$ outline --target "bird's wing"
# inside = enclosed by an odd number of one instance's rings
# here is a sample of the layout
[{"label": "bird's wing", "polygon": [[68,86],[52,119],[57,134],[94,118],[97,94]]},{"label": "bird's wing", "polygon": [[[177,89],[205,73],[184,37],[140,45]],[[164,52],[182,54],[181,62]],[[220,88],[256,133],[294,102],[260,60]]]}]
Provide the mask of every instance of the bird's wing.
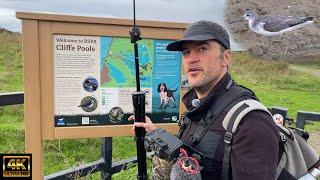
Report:
[{"label": "bird's wing", "polygon": [[255,21],[258,22],[263,23],[263,29],[269,32],[278,32],[283,29],[290,27],[286,25],[287,24],[282,23],[284,17],[278,16],[261,16]]},{"label": "bird's wing", "polygon": [[284,23],[291,27],[295,26],[299,24],[301,24],[307,21],[310,21],[314,18],[312,17],[306,17],[308,18],[302,17],[287,17],[287,18],[283,20],[283,24]]},{"label": "bird's wing", "polygon": [[273,32],[278,32],[285,29],[292,27],[310,20],[313,18],[290,17],[280,16],[262,16],[257,20],[264,23],[264,26],[263,26],[266,31]]},{"label": "bird's wing", "polygon": [[79,106],[84,107],[85,107],[89,106],[92,102],[90,101],[86,101],[84,102]]}]

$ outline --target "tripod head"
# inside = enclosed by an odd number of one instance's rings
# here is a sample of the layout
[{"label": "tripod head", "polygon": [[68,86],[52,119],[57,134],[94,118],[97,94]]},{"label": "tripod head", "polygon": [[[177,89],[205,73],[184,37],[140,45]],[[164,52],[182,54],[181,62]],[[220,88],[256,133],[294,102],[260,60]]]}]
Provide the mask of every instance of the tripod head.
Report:
[{"label": "tripod head", "polygon": [[131,43],[135,43],[140,40],[142,39],[141,36],[141,32],[139,28],[135,26],[134,26],[130,29],[129,33],[131,38]]},{"label": "tripod head", "polygon": [[140,29],[136,26],[135,8],[135,0],[133,0],[133,16],[134,14],[133,21],[133,26],[130,30],[129,32],[131,39],[131,43],[135,43],[140,40],[141,40],[141,33]]}]

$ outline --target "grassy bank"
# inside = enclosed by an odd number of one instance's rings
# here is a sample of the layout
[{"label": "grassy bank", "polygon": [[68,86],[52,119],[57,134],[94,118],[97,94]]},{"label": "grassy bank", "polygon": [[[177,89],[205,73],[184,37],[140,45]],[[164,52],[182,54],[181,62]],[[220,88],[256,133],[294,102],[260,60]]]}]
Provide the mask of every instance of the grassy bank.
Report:
[{"label": "grassy bank", "polygon": [[289,115],[295,118],[298,110],[311,111],[316,111],[320,112],[320,78],[308,74],[290,70],[288,67],[289,65],[283,62],[269,61],[265,60],[263,61],[256,59],[245,53],[236,53],[234,55],[233,62],[230,68],[232,75],[237,82],[253,90],[265,105],[269,107],[274,106],[280,106],[288,108]]},{"label": "grassy bank", "polygon": [[[252,89],[266,106],[281,106],[289,109],[289,115],[295,118],[298,110],[311,111],[315,111],[320,112],[320,79],[305,73],[300,73],[288,69],[288,64],[282,62],[266,61],[261,61],[252,57],[245,53],[234,53],[233,61],[230,67],[230,71],[236,81]],[[100,159],[100,139],[94,138],[92,139],[62,140],[44,141],[44,171],[46,175],[50,174],[85,163]],[[0,32],[0,92],[4,92],[23,91],[23,70],[21,56],[20,36],[16,34],[11,34],[7,32]],[[23,105],[13,105],[15,106],[0,107],[0,153],[15,153],[24,152]],[[132,137],[121,137],[119,138],[113,138],[113,162],[115,162],[135,155],[135,144]],[[134,168],[114,175],[112,179],[136,179],[136,169]],[[320,123],[307,125],[307,129],[320,130]],[[99,175],[95,174],[92,179],[98,179]],[[318,67],[318,65],[311,65]]]}]

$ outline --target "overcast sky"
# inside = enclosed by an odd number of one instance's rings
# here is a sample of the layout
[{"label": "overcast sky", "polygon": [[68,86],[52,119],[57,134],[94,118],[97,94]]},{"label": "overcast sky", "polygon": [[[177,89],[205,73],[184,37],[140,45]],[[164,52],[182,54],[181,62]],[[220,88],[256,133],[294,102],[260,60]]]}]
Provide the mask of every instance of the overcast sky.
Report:
[{"label": "overcast sky", "polygon": [[[15,18],[15,11],[49,13],[86,16],[103,17],[132,19],[133,13],[133,0],[0,0],[0,26],[12,31],[21,31],[21,21]],[[199,20],[212,20],[225,26],[224,17],[224,11],[226,4],[226,0],[136,0],[136,18],[142,20],[168,21],[169,22],[183,22],[188,23]]]}]

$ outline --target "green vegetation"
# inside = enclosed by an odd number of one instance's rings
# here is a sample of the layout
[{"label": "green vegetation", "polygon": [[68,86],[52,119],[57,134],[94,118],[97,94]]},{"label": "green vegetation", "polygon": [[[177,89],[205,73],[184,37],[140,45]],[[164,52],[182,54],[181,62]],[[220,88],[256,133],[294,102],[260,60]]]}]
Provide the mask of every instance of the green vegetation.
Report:
[{"label": "green vegetation", "polygon": [[[305,73],[300,73],[289,69],[287,64],[283,62],[267,61],[262,61],[252,57],[246,53],[234,53],[233,61],[230,67],[230,72],[238,83],[246,86],[255,91],[257,95],[266,106],[281,106],[289,109],[289,115],[295,118],[298,110],[311,111],[320,112],[320,78],[315,77]],[[95,138],[93,139],[61,140],[44,141],[44,172],[46,175],[50,174],[86,163],[100,159],[100,139]],[[0,30],[0,92],[4,92],[23,91],[23,69],[21,55],[20,35]],[[24,138],[23,105],[13,105],[15,106],[0,107],[0,153],[20,153],[24,152]],[[135,155],[135,144],[132,137],[120,137],[118,138],[113,138],[113,162],[128,158]],[[113,175],[113,179],[136,179],[136,167]],[[305,127],[309,130],[320,130],[320,123],[310,123]],[[100,177],[99,173],[95,173],[88,179],[97,179]],[[312,67],[320,67],[319,64],[313,64]],[[148,164],[150,166],[150,160]]]},{"label": "green vegetation", "polygon": [[14,33],[12,33],[0,28],[0,85],[0,93],[3,92],[22,91],[23,89],[23,70],[22,72],[23,67],[21,47],[20,34]]},{"label": "green vegetation", "polygon": [[268,107],[275,106],[279,106],[288,108],[288,112],[290,116],[296,118],[296,114],[298,110],[320,112],[320,78],[311,75],[306,73],[302,73],[295,71],[289,70],[289,65],[283,62],[271,61],[264,60],[262,61],[250,56],[246,53],[236,53],[234,56],[230,69],[230,71],[236,81],[241,84],[253,90],[263,103]]}]

